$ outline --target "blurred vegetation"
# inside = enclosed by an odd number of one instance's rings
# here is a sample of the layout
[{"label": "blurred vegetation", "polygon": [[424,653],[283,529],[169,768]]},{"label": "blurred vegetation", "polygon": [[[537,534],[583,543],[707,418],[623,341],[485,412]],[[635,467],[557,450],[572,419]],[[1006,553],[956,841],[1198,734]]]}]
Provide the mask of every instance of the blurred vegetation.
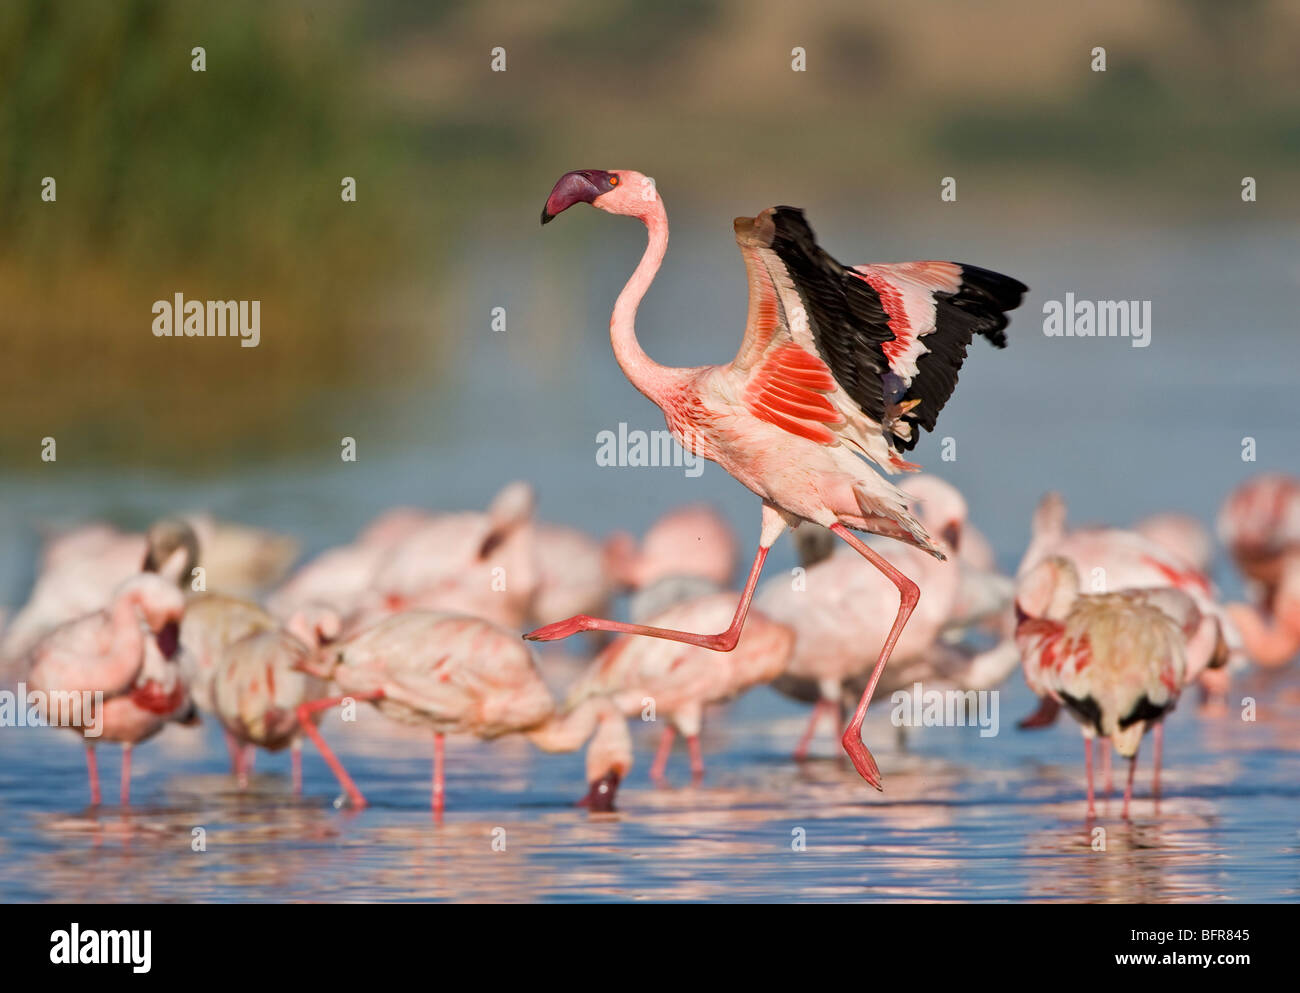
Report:
[{"label": "blurred vegetation", "polygon": [[[11,0],[0,8],[0,332],[10,353],[0,367],[0,461],[31,466],[39,435],[53,434],[82,457],[208,467],[316,447],[350,395],[370,396],[363,409],[382,418],[385,396],[447,370],[448,329],[438,321],[458,243],[476,232],[509,237],[566,168],[634,166],[653,173],[681,209],[718,197],[754,208],[777,197],[881,205],[935,200],[939,176],[960,176],[963,196],[997,209],[1059,216],[1069,209],[1120,216],[1135,202],[1179,220],[1237,210],[1240,177],[1255,174],[1273,214],[1296,211],[1300,158],[1300,5],[1279,0],[1102,0],[1077,8],[997,0],[979,4],[737,0],[507,2],[503,0],[254,0],[76,3]],[[249,350],[227,340],[173,342],[150,335],[151,303],[179,291],[191,299],[261,299],[262,345]],[[340,202],[341,177],[357,177],[358,203]],[[57,179],[58,203],[40,201],[42,177]],[[508,50],[508,72],[489,71],[494,46]],[[1092,47],[1107,47],[1107,72],[1090,71]],[[191,72],[192,47],[205,47],[207,72]],[[790,71],[793,47],[806,49],[807,72]]]}]

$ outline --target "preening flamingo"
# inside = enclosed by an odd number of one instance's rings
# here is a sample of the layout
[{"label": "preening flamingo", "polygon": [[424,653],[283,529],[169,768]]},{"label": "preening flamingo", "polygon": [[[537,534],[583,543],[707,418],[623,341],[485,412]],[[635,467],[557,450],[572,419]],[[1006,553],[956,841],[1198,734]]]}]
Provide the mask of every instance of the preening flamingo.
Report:
[{"label": "preening flamingo", "polygon": [[[102,722],[98,736],[85,738],[92,804],[101,802],[95,746],[101,740],[117,741],[124,745],[121,781],[121,803],[129,803],[131,747],[157,734],[169,720],[189,722],[195,715],[175,658],[179,647],[178,626],[184,610],[184,599],[175,584],[155,574],[139,574],[120,584],[108,607],[56,627],[41,638],[28,656],[27,688],[45,693],[43,719],[82,733]],[[65,694],[102,694],[102,704],[87,703],[68,711]],[[81,719],[67,719],[71,712]]]},{"label": "preening flamingo", "polygon": [[594,809],[612,809],[616,787],[631,767],[631,745],[624,718],[607,701],[592,700],[560,716],[530,652],[514,633],[482,619],[434,611],[406,611],[320,650],[315,660],[301,665],[304,670],[338,686],[341,696],[304,703],[298,709],[299,724],[320,750],[355,807],[365,806],[364,796],[315,728],[313,715],[351,698],[370,701],[385,715],[397,721],[432,728],[434,740],[433,810],[440,814],[444,805],[444,736],[449,733],[467,733],[485,739],[521,732],[544,751],[573,751],[589,740],[587,768],[590,791],[585,801]]},{"label": "preening flamingo", "polygon": [[[757,610],[753,612],[734,650],[721,656],[706,647],[661,639],[645,639],[626,635],[615,640],[598,655],[569,691],[568,706],[575,709],[594,697],[608,697],[625,716],[641,714],[652,701],[656,720],[665,719],[659,750],[650,774],[653,779],[662,780],[676,730],[688,741],[693,776],[698,779],[704,771],[699,739],[705,706],[729,699],[756,685],[768,682],[782,673],[794,645],[794,633],[787,626],[773,622]],[[662,627],[709,630],[727,621],[734,611],[734,594],[720,593],[678,604],[652,620]]]},{"label": "preening flamingo", "polygon": [[[1030,542],[1016,574],[1020,580],[1049,556],[1060,556],[1072,561],[1085,593],[1167,588],[1179,589],[1192,597],[1203,614],[1214,617],[1220,626],[1227,654],[1201,650],[1190,653],[1185,671],[1188,681],[1199,681],[1205,694],[1226,692],[1228,677],[1227,662],[1240,658],[1242,640],[1234,622],[1217,598],[1217,594],[1208,577],[1180,554],[1136,532],[1117,528],[1087,528],[1070,531],[1066,526],[1066,504],[1061,494],[1051,493],[1044,497],[1034,515]],[[1044,698],[1038,712],[1021,722],[1021,727],[1038,727],[1052,723],[1059,707],[1050,696]]]},{"label": "preening flamingo", "polygon": [[250,747],[255,746],[274,752],[291,747],[294,792],[301,790],[301,770],[299,709],[304,703],[325,697],[328,684],[302,669],[315,646],[284,630],[276,628],[249,634],[230,645],[223,654],[212,678],[212,705],[219,720],[241,751],[236,771],[241,789],[246,785],[251,766]]},{"label": "preening flamingo", "polygon": [[[1079,574],[1071,560],[1048,555],[1022,577],[1017,594],[1018,623],[1016,637],[1027,683],[1037,694],[1055,699],[1080,723],[1085,741],[1088,815],[1094,816],[1093,737],[1108,738],[1120,755],[1131,760],[1122,815],[1128,817],[1138,748],[1143,734],[1173,709],[1187,680],[1188,640],[1218,639],[1218,626],[1207,627],[1194,599],[1176,588],[1132,589],[1117,593],[1082,594]],[[1156,793],[1159,788],[1159,739],[1155,767]]]},{"label": "preening flamingo", "polygon": [[842,742],[860,775],[879,790],[880,772],[861,739],[861,726],[875,685],[919,597],[919,587],[849,529],[886,534],[942,557],[942,552],[909,509],[905,495],[873,470],[863,458],[889,473],[915,468],[900,456],[917,444],[921,427],[931,431],[953,389],[970,340],[978,333],[998,347],[1005,345],[1006,312],[1018,306],[1027,287],[1014,279],[971,265],[937,261],[844,267],[819,248],[801,210],[779,206],[733,223],[749,279],[749,314],[741,350],[729,364],[678,369],[658,365],[637,344],[635,312],[662,262],[669,238],[665,208],[653,180],[633,170],[580,170],[565,174],[555,185],[542,212],[543,224],[578,202],[640,220],[648,229],[648,244],[640,262],[615,303],[610,325],[614,356],[632,384],[663,411],[671,434],[688,450],[715,462],[762,499],[762,522],[757,552],[730,626],[711,635],[578,616],[540,628],[526,637],[550,641],[590,629],[647,635],[729,652],[736,646],[768,550],[785,529],[807,519],[831,529],[890,579],[901,596],[897,614]]},{"label": "preening flamingo", "polygon": [[[258,745],[274,751],[293,740],[293,777],[296,790],[300,781],[300,752],[296,735],[281,735],[280,728],[296,720],[297,703],[322,695],[301,673],[287,671],[302,661],[300,655],[339,636],[338,616],[324,606],[302,607],[286,627],[262,607],[243,599],[217,594],[201,594],[188,599],[181,627],[181,665],[191,696],[198,708],[217,717],[224,728],[234,774],[244,786],[251,767],[253,746]],[[275,726],[265,729],[258,725],[258,715],[266,716],[272,708],[285,712],[262,722]],[[292,641],[301,642],[304,653],[295,651]],[[270,673],[265,681],[259,678],[259,671]],[[218,692],[218,681],[226,682],[222,693]]]}]

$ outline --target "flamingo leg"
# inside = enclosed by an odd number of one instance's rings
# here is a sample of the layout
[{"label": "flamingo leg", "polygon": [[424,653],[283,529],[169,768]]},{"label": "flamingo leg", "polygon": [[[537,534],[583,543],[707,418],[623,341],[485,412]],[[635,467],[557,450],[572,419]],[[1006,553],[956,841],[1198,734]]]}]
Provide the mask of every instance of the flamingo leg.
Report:
[{"label": "flamingo leg", "polygon": [[882,789],[879,770],[873,758],[861,739],[862,724],[873,693],[900,635],[919,600],[920,592],[918,586],[852,533],[842,524],[837,522],[829,528],[881,571],[900,591],[900,603],[895,620],[878,657],[874,670],[842,738],[842,744],[857,771],[867,782],[878,790]]},{"label": "flamingo leg", "polygon": [[811,716],[807,726],[795,749],[793,756],[794,760],[801,762],[807,759],[810,744],[814,736],[819,719],[823,710],[831,706],[830,702],[819,698],[814,704]]},{"label": "flamingo leg", "polygon": [[1129,769],[1124,796],[1122,816],[1126,821],[1129,817],[1129,810],[1133,789],[1137,758],[1136,751],[1129,761]]},{"label": "flamingo leg", "polygon": [[1160,795],[1160,775],[1163,746],[1163,721],[1156,724],[1154,732],[1154,763],[1153,786],[1153,795],[1158,799]]},{"label": "flamingo leg", "polygon": [[440,819],[444,808],[445,785],[444,776],[444,754],[445,734],[435,731],[434,739],[433,775],[432,786],[432,809],[436,818]]},{"label": "flamingo leg", "polygon": [[687,736],[693,782],[697,783],[702,780],[704,773],[704,767],[700,745],[699,734]]},{"label": "flamingo leg", "polygon": [[295,795],[301,795],[302,791],[302,746],[300,738],[295,738],[291,745],[292,788]]},{"label": "flamingo leg", "polygon": [[223,729],[225,741],[229,756],[231,765],[231,774],[238,776],[241,765],[241,755],[240,746],[237,740],[233,734],[229,729]]},{"label": "flamingo leg", "polygon": [[725,632],[709,635],[595,618],[585,615],[577,615],[565,620],[544,626],[524,635],[525,639],[536,641],[551,641],[565,638],[582,631],[604,631],[653,637],[695,645],[717,651],[728,652],[734,649],[739,639],[762,568],[771,547],[787,526],[783,518],[776,509],[764,504],[763,525],[758,548],[731,624]]},{"label": "flamingo leg", "polygon": [[1087,818],[1092,819],[1095,815],[1094,792],[1094,748],[1092,742],[1084,738],[1085,758],[1087,810]]},{"label": "flamingo leg", "polygon": [[1112,748],[1109,739],[1097,739],[1102,749],[1103,778],[1103,796],[1108,802],[1112,787]]},{"label": "flamingo leg", "polygon": [[652,780],[659,782],[664,779],[666,767],[671,751],[675,735],[675,727],[669,722],[663,729],[659,746],[650,773]]},{"label": "flamingo leg", "polygon": [[329,709],[340,704],[347,699],[357,699],[376,700],[383,697],[382,690],[369,694],[354,694],[305,702],[296,709],[299,725],[313,742],[333,772],[354,806],[360,808],[366,806],[365,799],[339,760],[323,739],[311,718],[313,713]]},{"label": "flamingo leg", "polygon": [[92,805],[98,807],[101,803],[101,794],[96,755],[93,747],[88,745],[86,751],[87,763]]},{"label": "flamingo leg", "polygon": [[128,806],[130,801],[131,758],[132,754],[132,748],[131,744],[124,744],[123,749],[123,757],[121,771],[120,802],[122,806]]},{"label": "flamingo leg", "polygon": [[1040,701],[1038,708],[1032,713],[1018,722],[1017,727],[1021,729],[1033,729],[1050,726],[1055,720],[1061,708],[1061,704],[1050,696],[1043,696]]}]

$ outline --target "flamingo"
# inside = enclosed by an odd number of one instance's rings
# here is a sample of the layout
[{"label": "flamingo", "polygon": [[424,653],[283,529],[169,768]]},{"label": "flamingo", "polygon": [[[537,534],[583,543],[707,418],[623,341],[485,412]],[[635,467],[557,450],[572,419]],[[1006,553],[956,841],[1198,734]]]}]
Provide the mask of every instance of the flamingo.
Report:
[{"label": "flamingo", "polygon": [[1244,575],[1260,587],[1263,602],[1266,607],[1281,578],[1282,567],[1288,558],[1300,553],[1300,479],[1279,473],[1266,473],[1252,478],[1232,492],[1221,507],[1217,521],[1219,537]]},{"label": "flamingo", "polygon": [[125,580],[144,571],[162,572],[179,582],[188,579],[198,559],[199,546],[193,530],[183,520],[168,518],[155,523],[145,535],[126,534],[104,524],[89,525],[50,540],[43,553],[41,570],[26,604],[16,613],[5,630],[0,649],[1,658],[22,659],[43,636],[68,621],[83,617],[104,607]]},{"label": "flamingo", "polygon": [[1133,526],[1136,532],[1182,558],[1200,572],[1209,575],[1213,564],[1214,554],[1213,539],[1205,525],[1192,515],[1175,512],[1161,512],[1144,517]]},{"label": "flamingo", "polygon": [[448,610],[481,616],[508,626],[520,626],[531,607],[539,583],[533,536],[533,490],[527,483],[511,483],[499,492],[486,511],[432,514],[404,509],[383,515],[352,544],[326,552],[300,570],[269,601],[272,612],[286,620],[303,607],[314,604],[328,606],[343,618],[346,631],[358,631],[398,611],[413,608]]},{"label": "flamingo", "polygon": [[[274,751],[289,742],[273,732],[269,735],[244,716],[277,707],[284,711],[296,693],[314,691],[315,687],[303,685],[303,676],[286,671],[301,661],[285,638],[314,649],[336,638],[340,631],[339,617],[326,607],[311,604],[300,609],[283,629],[278,619],[253,602],[219,594],[202,594],[189,597],[180,631],[182,670],[195,705],[202,711],[214,714],[223,726],[234,773],[243,787],[251,767],[253,745],[260,745]],[[271,674],[264,685],[257,678],[257,662],[232,664],[231,654],[241,644],[240,660],[258,656]],[[293,783],[297,791],[300,783],[300,750],[296,736],[292,736]],[[222,678],[232,682],[223,696],[216,691]],[[274,672],[282,672],[277,693]],[[297,710],[294,702],[288,719],[293,719]]]},{"label": "flamingo", "polygon": [[[794,644],[794,631],[753,611],[734,651],[720,656],[706,647],[667,640],[622,636],[607,646],[594,660],[568,693],[568,706],[574,709],[593,697],[608,697],[624,716],[644,712],[647,700],[653,700],[656,716],[662,712],[667,718],[650,777],[662,781],[676,731],[688,740],[693,778],[699,781],[704,771],[699,739],[705,706],[734,697],[755,685],[766,683],[782,673]],[[728,620],[735,609],[733,594],[714,594],[675,605],[653,619],[658,625],[707,630]]]},{"label": "flamingo", "polygon": [[[1060,556],[1071,560],[1088,592],[1117,592],[1122,590],[1169,588],[1181,590],[1191,596],[1202,613],[1217,619],[1227,650],[1222,654],[1207,650],[1192,652],[1185,670],[1188,681],[1199,681],[1205,694],[1226,692],[1228,676],[1227,664],[1240,658],[1241,635],[1228,611],[1217,600],[1217,593],[1207,576],[1179,554],[1134,531],[1115,528],[1091,528],[1068,531],[1066,525],[1066,503],[1059,493],[1045,495],[1034,515],[1031,540],[1016,574],[1020,580],[1048,556]],[[1037,712],[1019,723],[1022,728],[1042,727],[1053,723],[1060,707],[1051,696],[1044,696]]]},{"label": "flamingo", "polygon": [[301,763],[299,709],[303,703],[326,696],[327,683],[302,670],[313,648],[300,637],[278,628],[252,632],[229,646],[221,657],[211,682],[211,698],[214,711],[228,734],[234,739],[240,755],[236,770],[240,787],[246,787],[251,765],[249,749],[254,745],[273,752],[291,747],[293,789],[297,793],[301,791]]},{"label": "flamingo", "polygon": [[351,699],[367,700],[395,721],[431,727],[434,736],[433,811],[439,817],[444,809],[444,738],[447,733],[468,733],[487,740],[511,733],[523,733],[544,752],[574,751],[588,741],[587,770],[590,790],[583,802],[596,810],[613,810],[614,792],[631,767],[631,745],[624,718],[605,700],[590,700],[560,716],[530,652],[514,633],[483,619],[441,612],[413,610],[395,614],[322,650],[299,667],[310,674],[335,683],[342,695],[308,702],[298,706],[298,724],[317,746],[355,807],[364,807],[365,798],[314,726],[313,714]]},{"label": "flamingo", "polygon": [[1218,533],[1251,587],[1256,604],[1234,603],[1227,608],[1240,630],[1249,656],[1261,666],[1274,667],[1288,663],[1300,650],[1300,479],[1272,472],[1251,479],[1231,493],[1218,514]]},{"label": "flamingo", "polygon": [[[1148,727],[1160,728],[1163,717],[1174,708],[1186,679],[1190,641],[1218,638],[1218,626],[1208,627],[1192,596],[1173,588],[1128,589],[1117,593],[1082,594],[1079,573],[1071,559],[1048,555],[1022,577],[1017,590],[1018,624],[1016,634],[1026,680],[1032,690],[1065,706],[1081,726],[1085,744],[1088,816],[1094,816],[1093,737],[1108,738],[1118,753],[1130,760],[1122,817],[1128,817],[1139,743]],[[1159,742],[1157,738],[1154,790],[1159,791]]]},{"label": "flamingo", "polygon": [[[80,720],[62,721],[62,725],[83,733],[102,720],[99,738],[124,744],[121,778],[121,804],[129,804],[131,747],[157,734],[169,720],[192,723],[194,712],[175,658],[179,645],[178,626],[184,610],[183,596],[174,584],[155,574],[139,574],[120,584],[107,607],[63,624],[44,635],[28,654],[26,681],[29,688],[45,694],[45,719],[53,720],[51,694],[95,694],[100,702],[81,712]],[[95,747],[87,736],[87,762],[92,803],[97,806],[101,800]]]},{"label": "flamingo", "polygon": [[679,369],[658,365],[638,345],[634,328],[637,308],[662,262],[667,247],[668,225],[664,204],[652,179],[632,170],[568,172],[556,183],[541,214],[543,224],[579,202],[640,220],[648,230],[647,250],[615,303],[610,325],[614,356],[632,385],[663,410],[671,434],[686,448],[717,463],[763,501],[759,545],[730,626],[710,635],[578,615],[537,629],[525,637],[546,642],[592,629],[646,635],[728,652],[736,647],[768,550],[784,530],[806,520],[828,527],[889,578],[900,594],[897,614],[842,742],[858,773],[873,787],[882,788],[879,769],[861,739],[861,726],[876,683],[919,598],[919,587],[849,529],[885,534],[941,557],[943,553],[910,510],[905,495],[862,461],[891,473],[916,468],[898,454],[916,446],[921,428],[933,430],[974,334],[1005,346],[1006,312],[1018,306],[1027,287],[1014,279],[968,264],[929,262],[844,267],[819,248],[801,210],[789,207],[770,208],[733,224],[749,281],[749,314],[741,350],[730,364]]}]

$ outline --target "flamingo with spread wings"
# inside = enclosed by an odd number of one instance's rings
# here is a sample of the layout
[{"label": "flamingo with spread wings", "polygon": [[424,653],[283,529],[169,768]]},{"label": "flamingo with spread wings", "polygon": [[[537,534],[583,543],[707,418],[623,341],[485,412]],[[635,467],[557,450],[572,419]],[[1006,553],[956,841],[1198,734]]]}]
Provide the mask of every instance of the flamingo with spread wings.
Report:
[{"label": "flamingo with spread wings", "polygon": [[639,347],[634,328],[636,312],[665,255],[669,230],[663,202],[652,179],[632,170],[578,170],[560,177],[542,211],[543,224],[578,202],[641,220],[648,229],[648,246],[615,304],[610,325],[614,355],[633,386],[663,410],[670,432],[686,449],[714,461],[763,500],[759,546],[730,627],[712,636],[578,615],[527,634],[531,640],[554,640],[592,629],[647,635],[729,652],[736,646],[767,553],[782,532],[806,520],[828,527],[886,575],[901,593],[897,614],[842,742],[860,776],[881,789],[880,773],[860,734],[873,689],[919,597],[919,587],[851,532],[866,531],[893,537],[944,557],[909,507],[909,497],[874,471],[868,462],[890,474],[917,468],[901,456],[917,444],[920,428],[931,429],[952,392],[969,343],[977,333],[999,348],[1005,345],[1006,312],[1018,306],[1027,287],[1016,280],[975,266],[940,261],[844,267],[819,247],[801,209],[781,206],[735,221],[735,233],[749,277],[749,312],[744,339],[735,360],[723,365],[673,369],[656,363]]}]

